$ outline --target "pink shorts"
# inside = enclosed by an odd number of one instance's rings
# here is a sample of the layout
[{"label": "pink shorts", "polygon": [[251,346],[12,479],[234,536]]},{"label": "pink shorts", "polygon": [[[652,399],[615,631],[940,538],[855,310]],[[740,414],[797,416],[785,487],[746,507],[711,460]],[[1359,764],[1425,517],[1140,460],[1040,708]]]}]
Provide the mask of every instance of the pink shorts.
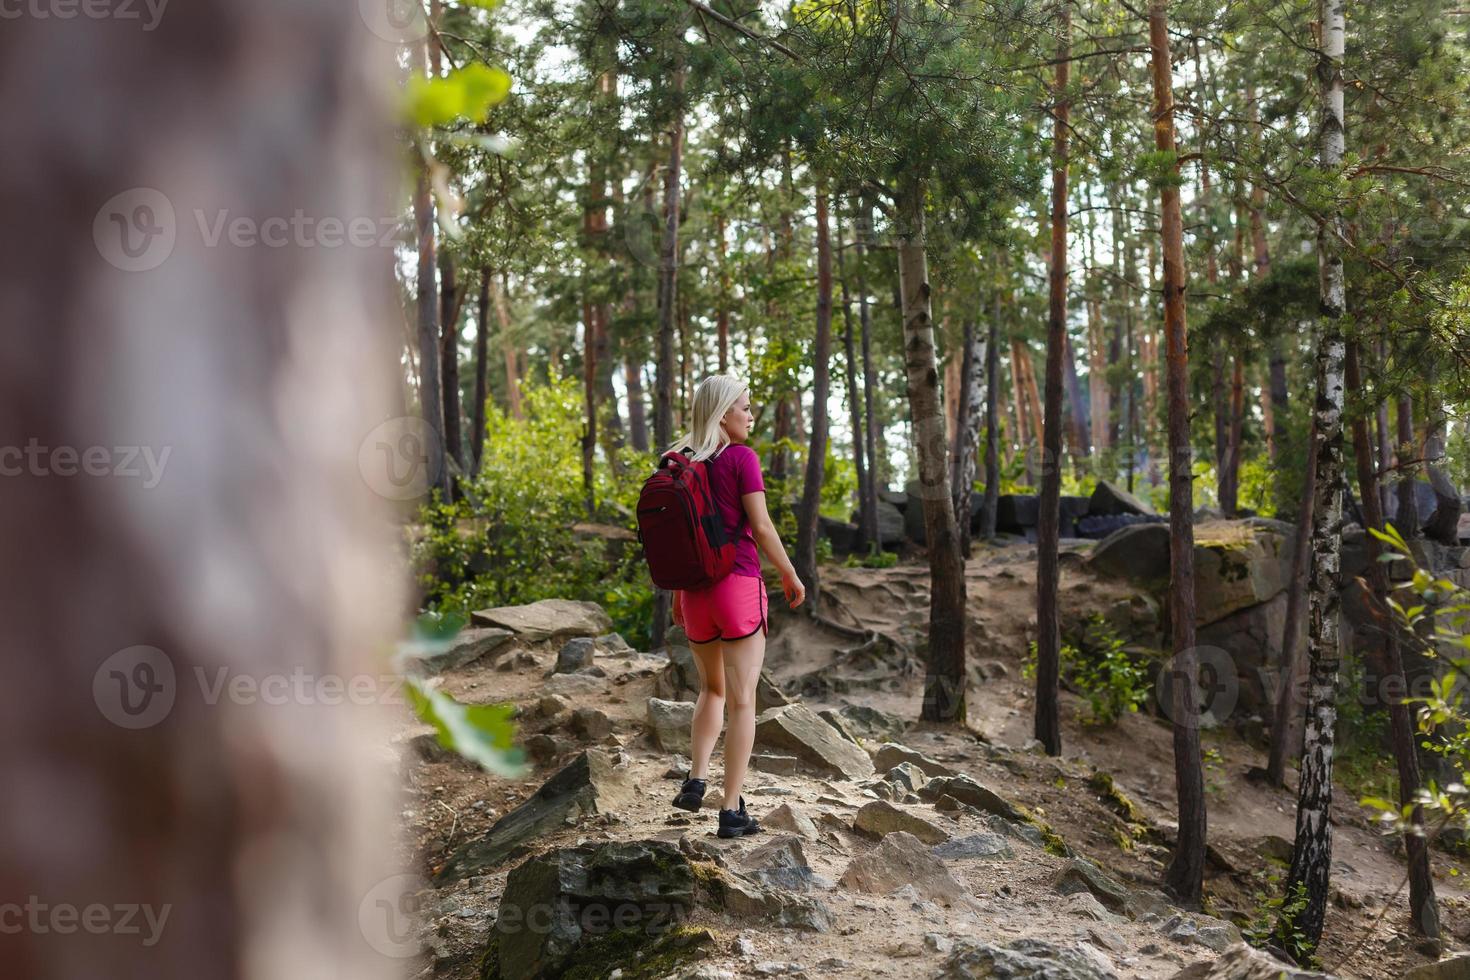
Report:
[{"label": "pink shorts", "polygon": [[758,631],[768,633],[766,585],[762,578],[732,572],[709,588],[696,591],[680,590],[679,596],[686,635],[692,643],[706,643],[718,640],[737,640],[753,635]]}]

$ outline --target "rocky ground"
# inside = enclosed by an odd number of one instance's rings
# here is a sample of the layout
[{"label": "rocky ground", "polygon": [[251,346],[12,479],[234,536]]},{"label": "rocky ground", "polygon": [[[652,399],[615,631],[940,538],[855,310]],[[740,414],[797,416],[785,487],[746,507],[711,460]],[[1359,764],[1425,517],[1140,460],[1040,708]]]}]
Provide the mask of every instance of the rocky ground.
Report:
[{"label": "rocky ground", "polygon": [[[1175,829],[1171,735],[1166,720],[1139,712],[1104,730],[1081,725],[1077,696],[1063,692],[1064,753],[1048,758],[1030,738],[1033,698],[1020,664],[1034,626],[1034,548],[981,549],[969,566],[971,681],[966,727],[915,724],[923,682],[918,651],[928,604],[927,567],[911,562],[883,570],[824,568],[827,625],[794,615],[775,599],[753,766],[743,792],[764,833],[726,841],[715,837],[723,749],[717,743],[704,810],[692,815],[669,805],[685,772],[694,667],[683,647],[641,653],[624,645],[596,606],[558,602],[487,613],[443,657],[418,666],[462,702],[513,702],[533,768],[519,781],[489,775],[437,747],[429,730],[407,714],[393,749],[403,774],[404,875],[363,903],[367,940],[427,977],[568,977],[885,976],[1074,978],[1279,975],[1239,942],[1263,895],[1276,894],[1293,837],[1294,793],[1249,782],[1245,772],[1264,763],[1263,751],[1225,726],[1204,732],[1211,847],[1204,911],[1177,910],[1157,889]],[[1362,810],[1341,791],[1335,811],[1334,882],[1321,957],[1334,976],[1389,978],[1434,960],[1407,923],[1401,848],[1377,836]],[[1072,544],[1063,560],[1064,629],[1096,610],[1121,623],[1150,623],[1158,611],[1137,585],[1084,562],[1087,545]],[[1470,914],[1456,859],[1434,853],[1447,956],[1470,941]]]}]

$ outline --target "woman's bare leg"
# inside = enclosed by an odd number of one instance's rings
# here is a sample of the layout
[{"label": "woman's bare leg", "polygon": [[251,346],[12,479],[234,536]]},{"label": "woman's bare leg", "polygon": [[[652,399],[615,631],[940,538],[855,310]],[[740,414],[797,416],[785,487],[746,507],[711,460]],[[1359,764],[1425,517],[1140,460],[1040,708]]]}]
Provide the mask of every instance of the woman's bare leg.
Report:
[{"label": "woman's bare leg", "polygon": [[755,693],[765,654],[766,638],[763,632],[758,631],[751,636],[736,640],[723,641],[723,654],[729,717],[724,746],[724,808],[733,810],[739,808],[739,798],[753,745],[755,724]]},{"label": "woman's bare leg", "polygon": [[721,640],[708,643],[690,643],[701,680],[701,689],[696,701],[691,731],[691,778],[706,779],[710,758],[723,723],[726,685]]}]

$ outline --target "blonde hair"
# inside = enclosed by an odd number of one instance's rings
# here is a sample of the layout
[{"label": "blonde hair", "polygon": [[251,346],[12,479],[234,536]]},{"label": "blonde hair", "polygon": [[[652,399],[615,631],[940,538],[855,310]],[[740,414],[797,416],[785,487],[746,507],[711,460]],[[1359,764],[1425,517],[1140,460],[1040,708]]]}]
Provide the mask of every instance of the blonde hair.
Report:
[{"label": "blonde hair", "polygon": [[692,401],[693,424],[689,433],[676,441],[669,447],[670,451],[693,449],[692,459],[697,461],[713,457],[731,442],[719,423],[723,417],[749,387],[743,379],[727,374],[716,374],[705,377],[695,388]]}]

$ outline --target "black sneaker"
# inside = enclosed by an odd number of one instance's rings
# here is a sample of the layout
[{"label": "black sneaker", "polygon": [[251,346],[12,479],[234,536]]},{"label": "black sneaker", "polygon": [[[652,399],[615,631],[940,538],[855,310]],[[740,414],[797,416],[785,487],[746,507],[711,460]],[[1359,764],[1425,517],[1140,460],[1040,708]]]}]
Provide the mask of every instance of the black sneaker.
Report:
[{"label": "black sneaker", "polygon": [[718,815],[719,824],[717,832],[717,836],[721,838],[729,838],[758,833],[762,830],[758,821],[746,812],[743,796],[739,796],[739,810],[721,809]]},{"label": "black sneaker", "polygon": [[691,777],[685,780],[679,793],[673,801],[673,806],[691,811],[697,811],[701,808],[703,798],[706,792],[706,780]]}]

